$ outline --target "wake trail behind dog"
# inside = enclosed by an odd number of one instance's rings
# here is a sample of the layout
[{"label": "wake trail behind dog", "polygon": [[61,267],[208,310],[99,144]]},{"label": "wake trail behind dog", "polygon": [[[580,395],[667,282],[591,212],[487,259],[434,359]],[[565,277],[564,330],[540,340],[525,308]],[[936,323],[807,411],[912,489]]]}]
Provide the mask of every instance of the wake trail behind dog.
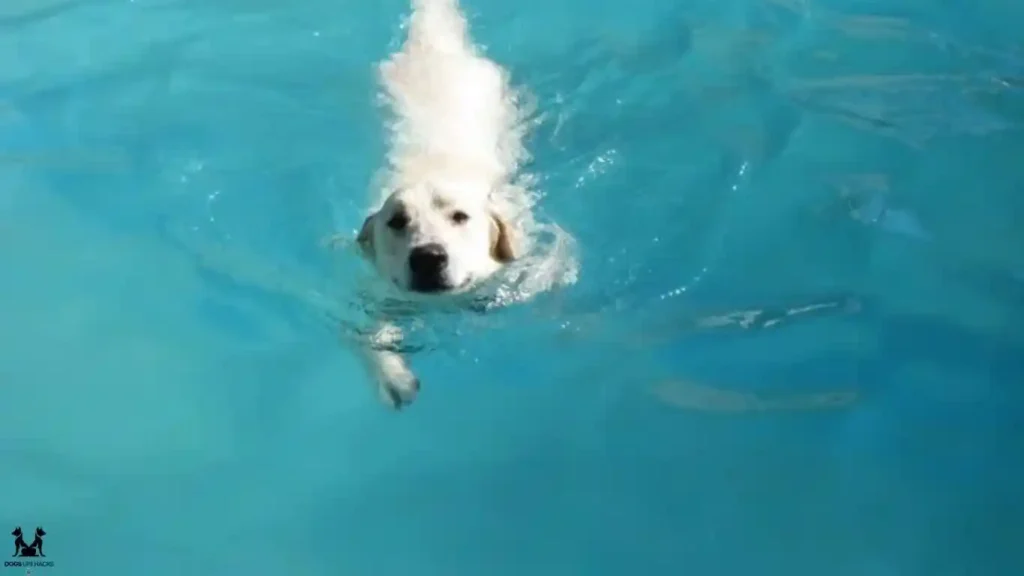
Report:
[{"label": "wake trail behind dog", "polygon": [[507,72],[495,63],[481,56],[472,43],[466,19],[455,0],[416,0],[407,25],[408,35],[400,51],[381,63],[379,69],[384,99],[392,114],[388,126],[391,148],[389,157],[390,181],[379,200],[392,190],[428,182],[465,188],[474,193],[488,190],[510,180],[527,155],[522,143],[522,116],[516,104],[516,95],[509,85]]}]

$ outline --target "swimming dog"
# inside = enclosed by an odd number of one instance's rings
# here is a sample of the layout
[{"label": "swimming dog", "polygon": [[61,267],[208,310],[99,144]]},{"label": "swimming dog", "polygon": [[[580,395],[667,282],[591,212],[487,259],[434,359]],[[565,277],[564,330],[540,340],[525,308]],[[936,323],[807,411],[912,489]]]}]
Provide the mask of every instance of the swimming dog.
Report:
[{"label": "swimming dog", "polygon": [[[505,70],[482,54],[472,45],[467,21],[456,0],[413,0],[402,48],[379,64],[379,78],[389,117],[389,161],[374,192],[374,202],[357,236],[358,248],[379,276],[404,296],[419,302],[454,301],[478,288],[519,256],[523,214],[514,210],[528,203],[514,197],[525,193],[511,182],[517,162],[524,156],[519,128],[520,114]],[[384,402],[397,410],[413,402],[421,383],[396,347],[402,336],[400,328],[382,316],[362,354]]]}]

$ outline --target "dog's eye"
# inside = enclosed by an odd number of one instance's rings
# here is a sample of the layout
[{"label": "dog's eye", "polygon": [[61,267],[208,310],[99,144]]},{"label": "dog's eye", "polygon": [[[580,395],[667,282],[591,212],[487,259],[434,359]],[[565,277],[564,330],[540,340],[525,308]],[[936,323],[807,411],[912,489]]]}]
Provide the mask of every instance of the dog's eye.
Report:
[{"label": "dog's eye", "polygon": [[408,224],[409,220],[408,216],[403,212],[397,212],[387,222],[388,227],[395,231],[401,231],[405,229]]},{"label": "dog's eye", "polygon": [[456,224],[462,224],[469,220],[469,215],[462,211],[455,211],[451,216],[452,221]]}]

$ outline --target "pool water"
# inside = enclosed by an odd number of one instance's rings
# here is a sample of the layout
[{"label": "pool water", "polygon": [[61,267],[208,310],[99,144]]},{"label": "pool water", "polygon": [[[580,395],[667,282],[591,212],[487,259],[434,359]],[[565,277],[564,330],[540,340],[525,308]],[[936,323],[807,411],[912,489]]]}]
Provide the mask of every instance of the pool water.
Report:
[{"label": "pool water", "polygon": [[[477,40],[533,94],[538,112],[530,143],[542,217],[574,235],[581,265],[578,283],[477,321],[455,320],[412,358],[425,390],[412,408],[397,415],[379,406],[343,336],[355,263],[352,254],[323,248],[324,237],[357,229],[368,184],[385,154],[371,66],[398,45],[405,1],[8,0],[0,9],[0,395],[0,526],[45,527],[45,562],[31,574],[434,575],[1018,575],[1024,572],[1024,454],[1018,438],[1024,411],[1024,167],[1024,48],[1019,33],[1024,7],[1007,1],[670,0],[462,0]],[[6,565],[0,576],[26,573],[26,566]]]}]

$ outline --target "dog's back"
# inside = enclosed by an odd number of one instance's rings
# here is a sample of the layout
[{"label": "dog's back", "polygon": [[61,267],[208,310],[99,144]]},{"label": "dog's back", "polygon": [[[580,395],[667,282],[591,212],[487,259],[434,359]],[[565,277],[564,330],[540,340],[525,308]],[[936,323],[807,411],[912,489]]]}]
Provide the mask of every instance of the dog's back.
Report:
[{"label": "dog's back", "polygon": [[519,122],[518,112],[503,69],[477,53],[468,34],[468,25],[455,0],[413,0],[406,38],[401,50],[380,65],[381,80],[390,110],[390,149],[388,183],[381,192],[385,195],[392,190],[438,180],[478,190],[500,185],[508,180],[524,154],[516,128]]}]

